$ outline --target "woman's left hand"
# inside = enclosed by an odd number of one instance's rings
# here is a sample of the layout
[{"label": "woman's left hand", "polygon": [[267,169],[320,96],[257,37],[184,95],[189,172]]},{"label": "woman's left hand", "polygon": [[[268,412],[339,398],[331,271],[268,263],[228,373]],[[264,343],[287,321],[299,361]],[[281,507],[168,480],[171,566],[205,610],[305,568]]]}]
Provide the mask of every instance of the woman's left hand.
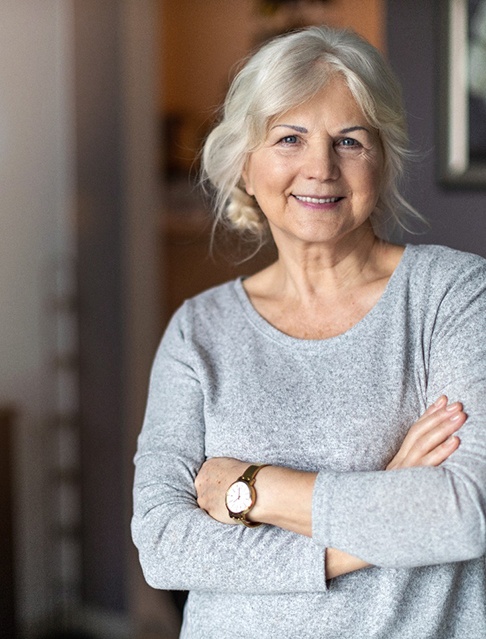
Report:
[{"label": "woman's left hand", "polygon": [[197,494],[197,502],[200,508],[204,510],[213,518],[222,523],[229,524],[237,524],[238,522],[230,518],[225,503],[225,495],[229,486],[241,476],[248,467],[250,463],[231,458],[218,457],[209,459],[203,464],[195,480],[195,486]]}]

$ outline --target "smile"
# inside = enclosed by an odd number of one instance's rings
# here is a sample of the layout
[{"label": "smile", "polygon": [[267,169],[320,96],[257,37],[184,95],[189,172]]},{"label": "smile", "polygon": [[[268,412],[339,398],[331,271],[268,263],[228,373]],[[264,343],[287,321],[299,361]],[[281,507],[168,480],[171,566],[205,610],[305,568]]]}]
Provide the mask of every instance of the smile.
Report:
[{"label": "smile", "polygon": [[339,197],[334,197],[320,198],[305,196],[293,195],[297,200],[308,203],[317,204],[323,204],[334,203],[343,198]]}]

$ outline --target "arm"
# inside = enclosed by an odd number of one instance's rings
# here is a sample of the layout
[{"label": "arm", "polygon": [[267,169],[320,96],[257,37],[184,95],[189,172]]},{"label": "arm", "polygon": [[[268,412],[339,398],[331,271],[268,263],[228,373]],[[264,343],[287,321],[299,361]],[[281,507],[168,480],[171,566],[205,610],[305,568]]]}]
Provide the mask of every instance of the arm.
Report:
[{"label": "arm", "polygon": [[[258,499],[250,515],[251,520],[274,525],[307,536],[312,537],[312,499],[317,473],[303,472],[283,467],[267,466],[260,471],[256,482]],[[459,446],[459,439],[453,435],[467,420],[460,403],[447,405],[447,397],[441,396],[410,429],[399,451],[388,465],[386,470],[423,466],[438,466]],[[213,458],[205,462],[196,479],[196,485],[199,505],[217,520],[227,524],[236,524],[228,516],[224,503],[225,489],[244,472],[250,463],[228,458]],[[370,566],[367,562],[334,548],[326,548],[326,575],[327,579]]]},{"label": "arm", "polygon": [[309,539],[274,527],[264,526],[255,530],[225,526],[213,520],[197,506],[194,479],[205,458],[204,400],[195,366],[184,337],[183,320],[180,313],[168,329],[154,363],[145,422],[138,443],[134,492],[133,538],[139,550],[141,563],[148,583],[156,588],[251,592],[256,593],[322,591],[326,589],[323,551]]},{"label": "arm", "polygon": [[[252,511],[252,519],[281,527],[306,536],[312,537],[312,498],[318,473],[306,473],[284,468],[270,467],[261,471],[259,475],[259,500]],[[441,396],[411,428],[399,451],[387,466],[387,470],[425,466],[436,466],[443,462],[458,446],[458,439],[452,435],[465,423],[466,417],[459,402],[447,406],[447,397]]]},{"label": "arm", "polygon": [[[467,426],[460,432],[461,444],[457,451],[438,468],[413,468],[391,473],[320,473],[316,481],[313,499],[314,523],[314,540],[325,546],[334,546],[363,558],[376,565],[388,567],[411,567],[469,560],[484,556],[486,545],[486,270],[483,262],[471,259],[458,270],[451,268],[449,273],[439,273],[453,282],[445,292],[438,295],[434,314],[423,327],[423,350],[426,367],[426,392],[428,397],[444,393],[452,399],[462,398],[468,417]],[[433,281],[429,274],[430,288],[424,283],[424,299],[434,296]]]}]

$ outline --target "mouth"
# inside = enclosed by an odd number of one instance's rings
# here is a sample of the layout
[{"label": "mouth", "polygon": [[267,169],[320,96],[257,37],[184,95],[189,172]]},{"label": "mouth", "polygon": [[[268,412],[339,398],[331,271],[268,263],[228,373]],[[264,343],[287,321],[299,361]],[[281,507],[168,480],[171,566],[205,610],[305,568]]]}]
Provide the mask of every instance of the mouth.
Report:
[{"label": "mouth", "polygon": [[335,203],[343,199],[342,197],[316,197],[297,195],[293,194],[293,196],[299,201],[312,204],[328,204]]}]

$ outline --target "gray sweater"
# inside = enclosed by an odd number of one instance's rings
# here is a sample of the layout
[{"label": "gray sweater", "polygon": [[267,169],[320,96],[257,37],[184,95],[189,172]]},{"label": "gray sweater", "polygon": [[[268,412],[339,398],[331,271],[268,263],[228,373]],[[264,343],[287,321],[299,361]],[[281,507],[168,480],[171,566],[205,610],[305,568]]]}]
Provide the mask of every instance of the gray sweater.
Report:
[{"label": "gray sweater", "polygon": [[[214,288],[186,302],[173,318],[162,341],[153,366],[147,411],[136,457],[135,508],[132,529],[146,579],[154,588],[190,590],[182,633],[183,639],[280,638],[287,639],[484,639],[486,635],[486,393],[486,260],[438,246],[408,246],[380,301],[360,322],[342,335],[324,340],[302,340],[285,335],[265,321],[253,308],[239,280]],[[251,529],[217,523],[196,505],[194,479],[205,457],[226,456],[319,472],[313,498],[313,539],[270,526]],[[463,402],[469,418],[460,432],[461,446],[441,467],[382,471],[400,446],[411,424],[442,393]],[[335,547],[367,560],[376,567],[325,580],[325,547]]]}]

